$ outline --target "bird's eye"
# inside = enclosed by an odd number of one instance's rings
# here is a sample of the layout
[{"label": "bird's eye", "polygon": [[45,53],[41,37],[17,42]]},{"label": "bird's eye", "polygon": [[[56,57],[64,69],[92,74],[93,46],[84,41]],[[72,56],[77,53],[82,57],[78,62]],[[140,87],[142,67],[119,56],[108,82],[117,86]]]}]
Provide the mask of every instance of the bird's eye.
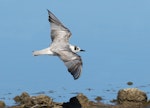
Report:
[{"label": "bird's eye", "polygon": [[75,45],[74,50],[78,50],[78,47],[76,46]]}]

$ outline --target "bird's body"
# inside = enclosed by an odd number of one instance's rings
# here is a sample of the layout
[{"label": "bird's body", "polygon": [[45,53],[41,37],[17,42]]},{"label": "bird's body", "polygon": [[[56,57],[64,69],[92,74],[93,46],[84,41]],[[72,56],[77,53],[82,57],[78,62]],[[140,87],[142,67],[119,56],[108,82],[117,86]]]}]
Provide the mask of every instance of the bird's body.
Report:
[{"label": "bird's body", "polygon": [[52,42],[49,47],[41,50],[35,51],[33,53],[34,56],[43,55],[49,55],[58,56],[64,63],[67,67],[69,72],[73,75],[74,79],[78,79],[81,73],[82,67],[82,61],[80,56],[75,53],[82,51],[84,51],[85,50],[81,50],[79,47],[69,44],[69,39],[71,35],[71,34],[70,30],[63,25],[48,9],[49,18],[50,19],[48,19],[51,25],[51,38]]}]

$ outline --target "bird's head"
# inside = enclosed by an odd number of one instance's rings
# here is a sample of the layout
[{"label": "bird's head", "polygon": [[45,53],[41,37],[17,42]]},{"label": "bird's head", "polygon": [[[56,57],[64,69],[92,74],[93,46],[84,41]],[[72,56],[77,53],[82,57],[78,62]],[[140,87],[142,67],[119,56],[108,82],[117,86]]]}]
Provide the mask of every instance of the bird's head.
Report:
[{"label": "bird's head", "polygon": [[70,46],[70,50],[71,48],[72,52],[76,53],[86,51],[77,46],[71,45]]}]

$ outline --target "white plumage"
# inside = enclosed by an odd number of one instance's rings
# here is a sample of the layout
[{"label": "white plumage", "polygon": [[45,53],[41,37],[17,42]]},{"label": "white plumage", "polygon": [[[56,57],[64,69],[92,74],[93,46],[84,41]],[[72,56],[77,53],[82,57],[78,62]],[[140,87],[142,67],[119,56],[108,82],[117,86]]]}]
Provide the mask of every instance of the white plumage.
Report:
[{"label": "white plumage", "polygon": [[69,44],[69,39],[71,35],[71,34],[70,30],[63,25],[54,15],[55,14],[52,14],[48,9],[48,13],[49,17],[48,19],[51,25],[51,38],[52,42],[50,46],[47,48],[41,50],[35,51],[33,51],[33,55],[35,56],[42,55],[49,55],[58,56],[64,63],[68,69],[69,72],[73,75],[74,79],[78,79],[81,73],[82,69],[82,61],[81,57],[77,54],[75,53],[82,51],[84,51],[85,50],[81,50],[79,47]]}]

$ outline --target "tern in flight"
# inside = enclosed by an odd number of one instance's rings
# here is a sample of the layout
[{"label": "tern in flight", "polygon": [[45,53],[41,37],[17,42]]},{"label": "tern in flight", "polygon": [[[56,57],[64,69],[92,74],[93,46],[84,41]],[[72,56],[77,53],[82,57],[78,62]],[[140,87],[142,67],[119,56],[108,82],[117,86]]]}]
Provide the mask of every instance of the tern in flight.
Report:
[{"label": "tern in flight", "polygon": [[77,53],[85,50],[80,49],[80,47],[73,45],[72,46],[69,42],[69,38],[71,37],[71,33],[69,29],[64,26],[53,13],[48,10],[48,15],[49,15],[48,19],[50,23],[51,27],[51,39],[52,41],[49,47],[41,50],[35,51],[33,51],[33,55],[35,56],[42,55],[49,55],[58,56],[64,63],[68,69],[68,70],[74,78],[74,79],[78,79],[81,73],[82,69],[82,60],[80,56]]}]

